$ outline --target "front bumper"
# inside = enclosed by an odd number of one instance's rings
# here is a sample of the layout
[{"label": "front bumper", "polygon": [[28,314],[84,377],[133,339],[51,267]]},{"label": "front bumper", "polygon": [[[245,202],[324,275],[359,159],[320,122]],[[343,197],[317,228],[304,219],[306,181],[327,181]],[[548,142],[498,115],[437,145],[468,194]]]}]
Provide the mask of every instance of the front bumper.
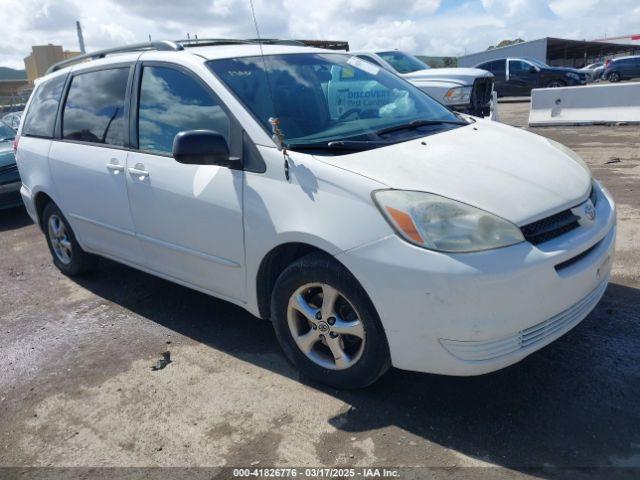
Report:
[{"label": "front bumper", "polygon": [[597,220],[589,227],[584,226],[537,246],[525,243],[485,252],[465,254],[446,254],[430,251],[408,244],[395,235],[340,254],[336,257],[359,279],[378,311],[388,339],[393,365],[403,369],[451,375],[477,375],[500,369],[516,362],[553,341],[583,320],[598,302],[606,287],[613,258],[616,232],[614,203],[607,191],[598,189]]}]

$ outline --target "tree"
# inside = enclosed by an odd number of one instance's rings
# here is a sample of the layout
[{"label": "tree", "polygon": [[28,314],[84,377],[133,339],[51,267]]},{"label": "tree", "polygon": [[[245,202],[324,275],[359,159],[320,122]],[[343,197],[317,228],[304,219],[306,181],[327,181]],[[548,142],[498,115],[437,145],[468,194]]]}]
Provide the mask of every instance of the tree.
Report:
[{"label": "tree", "polygon": [[515,38],[517,39],[511,40],[506,39],[501,41],[495,46],[492,46],[494,45],[488,47],[487,50],[491,50],[497,48],[513,45],[521,43],[524,43],[524,40],[520,38]]},{"label": "tree", "polygon": [[444,57],[442,61],[444,67],[457,67],[457,60],[456,58],[448,57]]}]

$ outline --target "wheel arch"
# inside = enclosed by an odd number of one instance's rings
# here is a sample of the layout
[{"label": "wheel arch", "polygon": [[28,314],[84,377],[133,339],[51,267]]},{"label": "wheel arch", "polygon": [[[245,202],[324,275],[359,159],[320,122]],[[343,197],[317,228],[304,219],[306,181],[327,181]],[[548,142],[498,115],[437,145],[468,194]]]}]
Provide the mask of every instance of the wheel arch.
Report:
[{"label": "wheel arch", "polygon": [[301,242],[288,242],[277,245],[273,248],[263,257],[257,272],[256,281],[256,296],[258,311],[261,318],[270,320],[271,296],[277,279],[284,270],[292,263],[300,258],[313,253],[320,253],[328,256],[335,260],[335,257],[325,250],[309,243]]},{"label": "wheel arch", "polygon": [[41,229],[44,229],[42,221],[43,219],[43,214],[45,206],[50,202],[55,203],[54,199],[50,195],[43,191],[39,191],[34,194],[34,204],[37,216],[38,224]]}]

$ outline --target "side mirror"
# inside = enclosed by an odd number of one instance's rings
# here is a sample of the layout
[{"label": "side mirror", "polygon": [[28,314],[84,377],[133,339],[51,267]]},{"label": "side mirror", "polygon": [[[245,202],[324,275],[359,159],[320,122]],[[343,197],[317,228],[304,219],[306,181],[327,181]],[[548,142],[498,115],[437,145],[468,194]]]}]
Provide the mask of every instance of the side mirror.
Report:
[{"label": "side mirror", "polygon": [[528,71],[530,72],[528,73],[536,73],[537,71],[536,67],[532,66],[530,66]]},{"label": "side mirror", "polygon": [[173,156],[176,161],[184,164],[207,165],[215,165],[236,168],[240,168],[240,160],[235,157],[231,157],[227,143],[223,135],[217,132],[210,130],[192,130],[180,132],[176,135],[174,139],[172,151]]}]

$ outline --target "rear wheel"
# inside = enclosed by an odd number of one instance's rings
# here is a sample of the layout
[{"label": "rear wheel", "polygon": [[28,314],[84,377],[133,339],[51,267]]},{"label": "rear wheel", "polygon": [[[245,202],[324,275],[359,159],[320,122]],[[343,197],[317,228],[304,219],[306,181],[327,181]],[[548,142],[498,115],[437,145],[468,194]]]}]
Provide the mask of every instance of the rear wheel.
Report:
[{"label": "rear wheel", "polygon": [[318,254],[312,254],[293,263],[278,278],[272,295],[272,317],[278,339],[286,355],[303,374],[317,381],[339,388],[360,388],[375,382],[390,366],[389,353],[385,334],[377,314],[364,290],[347,269],[329,256]]},{"label": "rear wheel", "polygon": [[55,204],[51,202],[45,206],[43,213],[43,225],[46,238],[54,263],[59,270],[66,275],[72,276],[82,274],[92,269],[95,265],[97,261],[97,257],[84,251],[77,242],[74,233],[66,219],[60,210]]},{"label": "rear wheel", "polygon": [[621,79],[621,75],[617,72],[613,71],[615,72],[611,72],[608,76],[608,80],[613,83],[619,82]]}]

